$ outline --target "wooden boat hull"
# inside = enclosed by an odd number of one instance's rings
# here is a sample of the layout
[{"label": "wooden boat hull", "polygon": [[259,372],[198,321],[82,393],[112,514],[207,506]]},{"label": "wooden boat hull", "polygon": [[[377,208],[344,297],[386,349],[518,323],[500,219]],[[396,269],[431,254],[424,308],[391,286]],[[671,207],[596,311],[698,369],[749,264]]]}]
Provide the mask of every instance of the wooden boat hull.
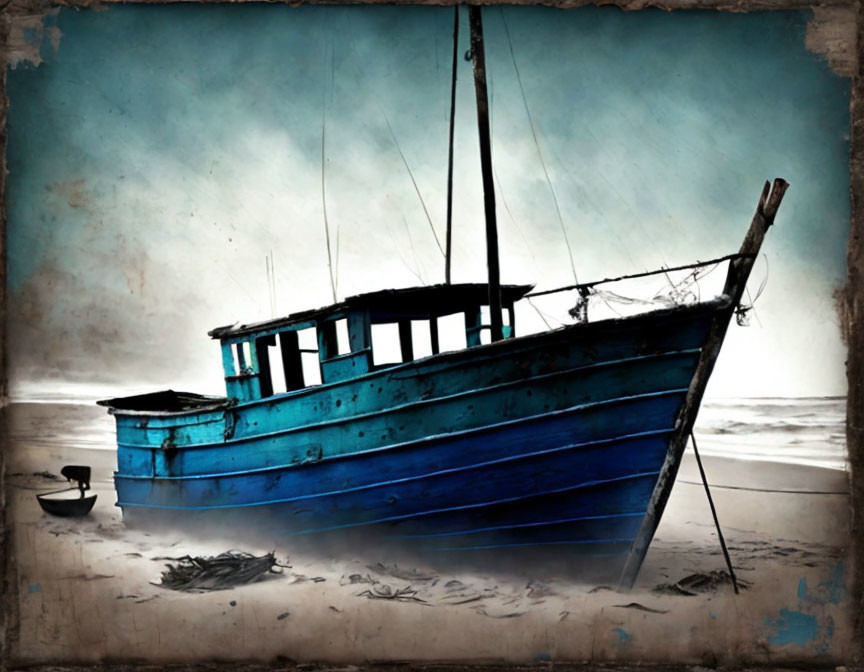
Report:
[{"label": "wooden boat hull", "polygon": [[[368,526],[423,549],[452,550],[554,545],[593,555],[626,554],[643,520],[713,317],[729,303],[723,300],[624,320],[578,326],[475,348],[467,372],[462,365],[463,352],[431,357],[359,379],[214,412],[162,418],[116,412],[120,444],[116,482],[119,504],[130,519],[196,517],[236,511],[276,518],[285,536]],[[289,418],[301,414],[290,405],[318,407],[315,424],[274,428],[263,417]],[[233,437],[211,442],[215,428],[233,428]],[[399,404],[423,385],[428,392],[426,399]],[[392,386],[388,401],[381,403],[378,388],[383,379]],[[366,388],[373,401],[358,396],[352,410],[353,390]]]},{"label": "wooden boat hull", "polygon": [[[741,251],[731,257],[722,297],[711,301],[615,320],[577,324],[552,331],[436,355],[284,394],[241,401],[172,393],[105,401],[117,419],[118,471],[115,476],[119,504],[128,520],[182,520],[193,525],[204,517],[258,516],[286,536],[354,530],[382,532],[415,548],[469,552],[492,548],[531,549],[567,547],[574,552],[622,559],[621,588],[632,586],[666,504],[708,380],[767,229],[771,225],[787,184],[779,179],[765,186]],[[232,367],[230,347],[222,343],[227,373]],[[153,410],[156,398],[172,402],[169,410]],[[266,324],[255,332],[268,335]]]},{"label": "wooden boat hull", "polygon": [[365,451],[574,407],[581,404],[688,387],[715,307],[710,303],[685,310],[661,311],[652,319],[634,319],[575,326],[412,362],[351,380],[280,395],[218,411],[163,416],[114,410],[118,433],[118,473],[150,477],[192,476],[292,465]]}]

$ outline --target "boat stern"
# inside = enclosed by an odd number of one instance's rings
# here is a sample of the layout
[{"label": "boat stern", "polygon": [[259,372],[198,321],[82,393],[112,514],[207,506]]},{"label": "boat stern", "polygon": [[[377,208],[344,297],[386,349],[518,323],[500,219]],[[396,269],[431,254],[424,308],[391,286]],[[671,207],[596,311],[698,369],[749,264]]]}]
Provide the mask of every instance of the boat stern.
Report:
[{"label": "boat stern", "polygon": [[117,474],[142,477],[166,476],[175,473],[173,462],[180,448],[201,443],[224,441],[226,421],[225,411],[233,404],[229,398],[168,390],[145,394],[101,400],[96,403],[106,408],[115,417],[117,433]]}]

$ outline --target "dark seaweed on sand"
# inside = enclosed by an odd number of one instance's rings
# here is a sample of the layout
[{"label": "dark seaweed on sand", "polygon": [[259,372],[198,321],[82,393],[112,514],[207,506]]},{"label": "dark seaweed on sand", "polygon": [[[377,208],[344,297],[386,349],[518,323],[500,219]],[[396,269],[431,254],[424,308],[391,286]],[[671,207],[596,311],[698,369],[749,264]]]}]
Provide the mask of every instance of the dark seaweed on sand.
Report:
[{"label": "dark seaweed on sand", "polygon": [[281,573],[275,568],[284,566],[277,563],[274,552],[258,557],[245,552],[230,551],[211,557],[193,557],[189,555],[171,559],[177,564],[168,564],[166,570],[162,572],[161,586],[169,589],[181,591],[198,591],[223,590],[254,582],[267,573]]},{"label": "dark seaweed on sand", "polygon": [[[731,583],[731,577],[726,571],[716,570],[705,573],[693,573],[673,584],[660,584],[654,588],[653,592],[665,594],[693,596],[699,593],[714,592],[721,586]],[[738,584],[741,589],[749,589],[750,583],[738,578]]]}]

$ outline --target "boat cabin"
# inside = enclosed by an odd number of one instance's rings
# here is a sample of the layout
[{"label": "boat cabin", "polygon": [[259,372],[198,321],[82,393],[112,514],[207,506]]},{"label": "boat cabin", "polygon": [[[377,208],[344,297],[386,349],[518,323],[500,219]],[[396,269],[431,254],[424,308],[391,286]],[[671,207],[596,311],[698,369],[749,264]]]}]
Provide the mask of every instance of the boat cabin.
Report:
[{"label": "boat cabin", "polygon": [[[208,332],[212,338],[220,340],[227,395],[241,402],[259,399],[323,383],[330,383],[357,377],[369,372],[447,351],[474,347],[490,342],[487,284],[472,283],[443,285],[374,292],[350,297],[340,303],[260,323],[220,327]],[[515,337],[515,319],[513,305],[531,289],[532,285],[503,285],[501,290],[503,337]]]}]

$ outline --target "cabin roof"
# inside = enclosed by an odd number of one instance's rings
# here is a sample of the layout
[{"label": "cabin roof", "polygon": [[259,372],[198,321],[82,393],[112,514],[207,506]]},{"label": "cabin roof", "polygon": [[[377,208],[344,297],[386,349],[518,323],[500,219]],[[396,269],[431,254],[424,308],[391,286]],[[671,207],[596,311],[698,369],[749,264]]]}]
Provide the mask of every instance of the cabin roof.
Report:
[{"label": "cabin roof", "polygon": [[[318,319],[337,313],[360,309],[371,311],[373,322],[394,321],[398,319],[426,319],[464,311],[478,305],[488,304],[488,285],[484,283],[460,283],[384,290],[352,296],[338,303],[323,307],[294,313],[285,317],[255,323],[224,326],[215,328],[207,333],[214,339],[230,338],[272,330]],[[501,285],[502,305],[507,306],[519,300],[532,289],[534,285]]]}]

